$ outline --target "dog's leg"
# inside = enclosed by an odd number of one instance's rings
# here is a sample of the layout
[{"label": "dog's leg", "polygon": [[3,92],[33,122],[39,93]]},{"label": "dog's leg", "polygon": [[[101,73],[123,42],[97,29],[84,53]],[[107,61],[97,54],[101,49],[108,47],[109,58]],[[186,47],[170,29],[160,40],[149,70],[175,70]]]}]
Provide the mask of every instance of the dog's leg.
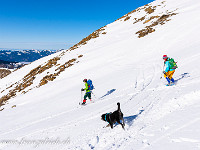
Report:
[{"label": "dog's leg", "polygon": [[113,129],[113,123],[109,123],[112,129]]},{"label": "dog's leg", "polygon": [[121,123],[122,128],[125,130],[124,126],[125,125]]},{"label": "dog's leg", "polygon": [[124,118],[122,118],[123,124],[124,127],[125,125]]},{"label": "dog's leg", "polygon": [[122,124],[120,120],[117,120],[118,124],[120,124],[125,131],[124,126],[124,121],[122,117]]},{"label": "dog's leg", "polygon": [[120,123],[123,129],[125,130],[124,125],[123,123]]}]

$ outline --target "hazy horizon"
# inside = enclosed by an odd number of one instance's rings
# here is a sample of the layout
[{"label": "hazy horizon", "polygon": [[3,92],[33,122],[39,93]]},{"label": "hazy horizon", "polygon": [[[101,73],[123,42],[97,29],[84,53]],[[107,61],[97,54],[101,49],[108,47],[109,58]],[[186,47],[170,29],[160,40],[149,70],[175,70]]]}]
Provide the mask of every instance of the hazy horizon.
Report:
[{"label": "hazy horizon", "polygon": [[[0,50],[28,50],[33,49],[42,50],[47,49],[54,50],[63,49],[67,49],[74,45],[76,43],[70,43],[68,44],[64,42],[6,42],[4,43],[0,42]],[[10,46],[7,46],[8,45]]]}]

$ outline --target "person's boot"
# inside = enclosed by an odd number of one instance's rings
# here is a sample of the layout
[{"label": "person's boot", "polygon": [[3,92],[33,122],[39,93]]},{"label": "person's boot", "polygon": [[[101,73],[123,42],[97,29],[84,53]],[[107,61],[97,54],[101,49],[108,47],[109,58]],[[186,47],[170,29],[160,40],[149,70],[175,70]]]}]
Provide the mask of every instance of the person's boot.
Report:
[{"label": "person's boot", "polygon": [[83,100],[83,101],[82,105],[86,104],[86,100]]},{"label": "person's boot", "polygon": [[170,86],[172,84],[170,83],[169,83],[165,86]]},{"label": "person's boot", "polygon": [[175,81],[172,77],[171,80],[173,84]]}]

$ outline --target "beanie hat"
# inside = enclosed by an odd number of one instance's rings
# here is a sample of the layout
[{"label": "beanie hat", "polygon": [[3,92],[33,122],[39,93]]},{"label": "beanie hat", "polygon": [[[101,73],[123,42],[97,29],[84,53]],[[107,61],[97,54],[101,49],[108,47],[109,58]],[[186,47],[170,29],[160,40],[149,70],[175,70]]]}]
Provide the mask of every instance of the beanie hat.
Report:
[{"label": "beanie hat", "polygon": [[167,55],[163,55],[163,59],[169,58],[167,56]]}]

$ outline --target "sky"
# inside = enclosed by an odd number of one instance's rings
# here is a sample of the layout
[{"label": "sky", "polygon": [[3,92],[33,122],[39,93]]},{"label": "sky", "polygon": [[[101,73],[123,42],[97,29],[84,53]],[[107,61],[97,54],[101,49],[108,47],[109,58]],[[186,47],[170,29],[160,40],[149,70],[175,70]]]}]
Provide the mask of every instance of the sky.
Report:
[{"label": "sky", "polygon": [[0,0],[0,49],[66,49],[74,45],[94,31],[108,24],[113,22],[117,19],[121,17],[131,11],[139,7],[149,3],[153,1],[153,0],[95,0],[27,0]]}]

